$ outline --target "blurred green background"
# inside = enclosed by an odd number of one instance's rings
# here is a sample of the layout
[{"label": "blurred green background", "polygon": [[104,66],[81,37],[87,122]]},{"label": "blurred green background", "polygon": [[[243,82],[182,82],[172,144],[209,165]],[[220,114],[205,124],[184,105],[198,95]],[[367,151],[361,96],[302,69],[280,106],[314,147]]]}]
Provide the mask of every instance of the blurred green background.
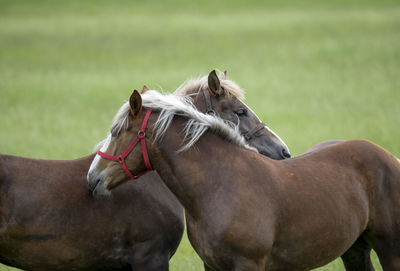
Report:
[{"label": "blurred green background", "polygon": [[[92,153],[94,145],[105,137],[114,114],[134,89],[146,84],[152,88],[173,91],[185,80],[207,74],[213,69],[228,70],[228,77],[246,89],[246,103],[278,134],[285,140],[294,155],[300,154],[312,146],[325,140],[358,138],[369,139],[400,157],[400,4],[399,0],[261,1],[207,1],[189,2],[181,0],[169,1],[56,1],[0,0],[0,152],[29,157],[53,159],[72,159]],[[171,264],[171,270],[202,270],[202,265],[185,237]],[[344,270],[340,260],[317,270]],[[15,270],[4,267],[0,265],[0,270]]]}]

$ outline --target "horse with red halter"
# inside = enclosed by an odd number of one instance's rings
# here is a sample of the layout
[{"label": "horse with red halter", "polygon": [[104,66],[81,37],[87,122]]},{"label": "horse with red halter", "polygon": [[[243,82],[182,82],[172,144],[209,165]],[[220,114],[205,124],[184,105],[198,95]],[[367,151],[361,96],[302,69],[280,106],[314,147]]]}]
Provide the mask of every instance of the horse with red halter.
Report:
[{"label": "horse with red halter", "polygon": [[[131,172],[138,174],[148,169],[147,164],[156,170],[163,181],[184,206],[189,239],[192,245],[204,262],[207,270],[308,270],[324,265],[342,255],[346,270],[373,270],[369,255],[371,248],[375,250],[384,270],[400,270],[400,161],[382,148],[368,141],[358,140],[337,142],[292,159],[277,161],[260,155],[247,145],[238,133],[218,118],[200,113],[189,103],[182,99],[176,99],[151,91],[141,96],[135,90],[130,99],[130,104],[122,107],[120,113],[126,115],[126,128],[120,130],[97,155],[114,157],[130,147],[130,153],[125,159],[125,166]],[[101,195],[130,179],[120,165],[109,159],[99,159],[92,163],[87,179],[95,194]],[[143,142],[148,141],[141,147],[131,147],[131,140]]]},{"label": "horse with red halter", "polygon": [[[136,270],[168,270],[168,261],[177,248],[184,230],[183,209],[175,197],[166,187],[155,173],[149,173],[136,183],[131,183],[114,191],[113,196],[102,200],[94,199],[87,189],[86,176],[95,154],[80,159],[67,161],[40,160],[0,154],[0,262],[26,270],[34,271],[73,270],[123,271]],[[237,123],[240,118],[240,129],[244,134],[254,128],[249,143],[275,158],[283,158],[289,154],[284,143],[264,125],[260,128],[260,120],[239,99],[243,93],[237,85],[223,77],[219,80],[214,71],[207,77],[191,81],[179,88],[179,96],[192,98],[194,104],[200,108],[206,108],[206,98],[215,114]]]}]

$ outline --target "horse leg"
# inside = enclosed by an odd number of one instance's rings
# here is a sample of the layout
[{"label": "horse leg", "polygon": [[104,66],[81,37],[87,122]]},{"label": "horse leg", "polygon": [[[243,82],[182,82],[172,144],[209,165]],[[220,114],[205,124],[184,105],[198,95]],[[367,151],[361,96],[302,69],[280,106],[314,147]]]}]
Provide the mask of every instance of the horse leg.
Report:
[{"label": "horse leg", "polygon": [[377,254],[381,265],[384,271],[400,271],[400,203],[399,199],[400,193],[400,165],[395,164],[398,167],[391,166],[387,172],[384,180],[380,180],[381,185],[378,186],[379,182],[373,183],[376,187],[374,193],[375,193],[374,198],[378,199],[373,202],[373,209],[370,211],[373,218],[368,225],[368,230],[365,235],[365,239],[371,246]]},{"label": "horse leg", "polygon": [[373,247],[377,254],[382,267],[384,271],[400,271],[400,245],[398,242],[397,244],[392,241],[385,244],[374,245]]},{"label": "horse leg", "polygon": [[158,254],[154,255],[149,255],[146,257],[140,260],[136,260],[135,262],[131,264],[132,268],[133,271],[137,270],[144,271],[168,271],[169,269],[169,259],[168,255],[162,254]]},{"label": "horse leg", "polygon": [[400,218],[399,220],[400,214],[395,213],[392,217],[393,221],[397,219],[396,223],[391,224],[391,223],[385,221],[384,216],[375,219],[380,222],[386,222],[379,225],[371,228],[365,236],[365,239],[372,248],[376,253],[379,259],[381,265],[384,271],[400,271]]},{"label": "horse leg", "polygon": [[236,261],[234,262],[234,266],[232,269],[232,271],[264,271],[264,265],[265,265],[262,260],[258,261],[252,260],[242,257],[238,256]]},{"label": "horse leg", "polygon": [[341,257],[345,267],[346,271],[373,271],[375,270],[372,264],[370,257],[371,248],[361,235],[356,241]]},{"label": "horse leg", "polygon": [[170,254],[168,250],[162,249],[163,243],[161,239],[155,238],[151,240],[144,242],[139,242],[134,245],[132,249],[132,253],[129,262],[133,271],[139,270],[142,271],[169,271],[169,262]]},{"label": "horse leg", "polygon": [[211,269],[205,262],[204,265],[204,270],[207,271],[213,271],[213,269]]},{"label": "horse leg", "polygon": [[[263,271],[265,270],[253,262],[248,261],[244,260],[245,261],[239,261],[235,262],[234,266],[232,269],[232,271]],[[215,271],[205,263],[204,264],[204,270],[207,271]]]},{"label": "horse leg", "polygon": [[[392,251],[389,251],[385,252],[385,255],[381,255],[377,253],[381,264],[384,271],[399,271],[400,269],[400,255],[397,254],[399,253],[393,253]],[[398,255],[393,255],[396,254]]]}]

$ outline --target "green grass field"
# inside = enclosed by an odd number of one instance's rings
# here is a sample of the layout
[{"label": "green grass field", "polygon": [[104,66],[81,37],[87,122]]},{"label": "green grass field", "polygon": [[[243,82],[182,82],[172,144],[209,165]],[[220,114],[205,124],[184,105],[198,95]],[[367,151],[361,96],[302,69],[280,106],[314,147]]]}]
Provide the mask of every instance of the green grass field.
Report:
[{"label": "green grass field", "polygon": [[[212,69],[228,70],[228,77],[240,84],[246,91],[246,103],[276,132],[285,140],[294,155],[301,154],[312,146],[325,140],[361,138],[371,140],[400,157],[400,3],[396,1],[365,0],[301,1],[203,1],[200,6],[182,0],[141,2],[137,1],[56,1],[0,0],[0,152],[29,157],[53,159],[72,159],[91,153],[95,144],[105,137],[114,114],[134,89],[146,84],[152,88],[172,91],[188,78],[207,74]],[[202,264],[185,237],[171,263],[172,271],[202,270]],[[317,270],[345,270],[338,260]],[[0,270],[15,270],[1,265]],[[377,270],[381,270],[374,255]]]}]

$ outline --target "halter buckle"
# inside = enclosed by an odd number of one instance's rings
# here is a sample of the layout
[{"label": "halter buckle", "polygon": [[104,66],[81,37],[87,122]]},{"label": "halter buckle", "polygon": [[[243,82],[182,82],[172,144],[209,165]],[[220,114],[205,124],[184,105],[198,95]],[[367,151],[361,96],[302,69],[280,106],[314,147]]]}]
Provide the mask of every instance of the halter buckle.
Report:
[{"label": "halter buckle", "polygon": [[208,110],[207,110],[206,114],[215,115],[217,115],[216,111],[214,109],[210,109]]}]

